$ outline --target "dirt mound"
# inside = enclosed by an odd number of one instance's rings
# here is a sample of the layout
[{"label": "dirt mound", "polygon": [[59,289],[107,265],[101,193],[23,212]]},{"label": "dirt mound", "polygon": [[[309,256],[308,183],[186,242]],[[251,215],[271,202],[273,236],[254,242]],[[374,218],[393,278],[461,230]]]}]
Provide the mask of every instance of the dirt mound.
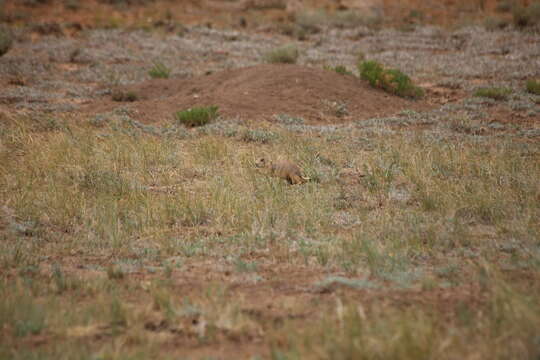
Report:
[{"label": "dirt mound", "polygon": [[[364,119],[391,115],[404,109],[420,109],[428,107],[424,102],[403,99],[372,88],[363,81],[352,75],[341,75],[333,71],[296,65],[275,65],[266,64],[231,70],[188,79],[156,79],[126,87],[121,90],[134,92],[140,99],[132,104],[138,112],[136,119],[145,122],[155,122],[170,121],[174,112],[196,106],[218,105],[221,116],[230,117],[239,117],[247,120],[268,119],[277,114],[284,114],[303,118],[312,122],[332,122],[350,119]],[[107,99],[103,105],[107,108],[116,107],[120,104]]]}]

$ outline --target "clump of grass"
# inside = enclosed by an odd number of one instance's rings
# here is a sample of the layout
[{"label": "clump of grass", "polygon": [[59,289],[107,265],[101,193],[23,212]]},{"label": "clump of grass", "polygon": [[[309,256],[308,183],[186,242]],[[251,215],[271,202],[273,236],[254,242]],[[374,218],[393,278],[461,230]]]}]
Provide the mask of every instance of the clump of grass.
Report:
[{"label": "clump of grass", "polygon": [[342,75],[355,75],[344,66],[342,65],[338,65],[334,67],[330,66],[325,66],[324,68],[325,70],[334,71],[339,74]]},{"label": "clump of grass", "polygon": [[121,102],[133,102],[138,100],[138,95],[132,91],[127,91],[117,90],[112,92],[112,98],[114,101]]},{"label": "clump of grass", "polygon": [[307,31],[301,26],[297,24],[291,23],[282,23],[278,25],[278,30],[284,35],[286,35],[297,39],[301,41],[303,41],[307,39],[308,31]]},{"label": "clump of grass", "polygon": [[502,13],[511,11],[513,6],[513,1],[507,0],[499,0],[495,8],[496,11]]},{"label": "clump of grass", "polygon": [[323,10],[312,10],[310,11],[306,11],[300,12],[295,15],[295,23],[308,33],[317,33],[321,31],[321,25],[327,24],[328,16]]},{"label": "clump of grass", "polygon": [[74,11],[75,11],[79,10],[81,6],[80,1],[81,0],[65,0],[64,3],[64,7],[69,10]]},{"label": "clump of grass", "polygon": [[524,7],[520,5],[516,5],[513,9],[513,21],[515,26],[519,28],[524,28],[540,24],[540,2],[536,1],[528,6]]},{"label": "clump of grass", "polygon": [[202,126],[207,124],[218,117],[218,106],[208,106],[206,107],[194,107],[190,109],[176,112],[174,115],[178,123],[188,127],[193,127]]},{"label": "clump of grass", "polygon": [[296,46],[292,44],[288,44],[274,49],[268,52],[264,56],[264,60],[269,63],[283,63],[292,64],[296,63],[299,56],[299,52]]},{"label": "clump of grass", "polygon": [[333,15],[331,20],[331,24],[339,28],[351,28],[366,25],[368,21],[367,17],[357,11],[353,10],[343,10],[337,12]]},{"label": "clump of grass", "polygon": [[161,62],[154,62],[154,66],[148,71],[149,75],[153,78],[169,78],[171,70]]},{"label": "clump of grass", "polygon": [[253,142],[265,144],[269,143],[277,138],[277,134],[271,131],[266,130],[262,130],[254,129],[256,130],[247,129],[241,134],[241,139],[245,142]]},{"label": "clump of grass", "polygon": [[1,27],[0,28],[0,56],[2,56],[8,52],[12,45],[13,41],[11,33],[5,29]]},{"label": "clump of grass", "polygon": [[489,31],[495,31],[493,30],[503,29],[508,25],[508,21],[504,19],[499,17],[490,16],[485,19],[484,23],[484,27]]},{"label": "clump of grass", "polygon": [[419,98],[423,96],[423,90],[412,82],[409,76],[397,69],[386,69],[379,63],[375,61],[363,61],[358,63],[358,68],[361,78],[368,81],[371,86],[383,89],[388,92],[402,97]]},{"label": "clump of grass", "polygon": [[507,96],[512,93],[512,90],[507,88],[501,87],[483,87],[485,88],[480,88],[475,91],[474,96],[479,97],[483,97],[490,98],[496,100],[505,100],[509,97]]},{"label": "clump of grass", "polygon": [[528,92],[536,95],[540,95],[540,80],[530,79],[528,79],[526,84],[526,88]]}]

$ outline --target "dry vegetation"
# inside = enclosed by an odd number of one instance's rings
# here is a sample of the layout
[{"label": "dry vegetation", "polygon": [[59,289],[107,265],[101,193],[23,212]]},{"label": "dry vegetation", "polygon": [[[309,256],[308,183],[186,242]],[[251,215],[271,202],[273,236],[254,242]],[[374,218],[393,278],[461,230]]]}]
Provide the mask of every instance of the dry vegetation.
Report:
[{"label": "dry vegetation", "polygon": [[[404,110],[394,116],[358,120],[347,116],[346,104],[332,98],[325,104],[341,114],[337,123],[307,121],[296,114],[277,114],[270,120],[217,117],[217,106],[173,113],[168,120],[147,124],[138,121],[132,107],[118,107],[112,112],[96,114],[78,105],[82,100],[110,98],[111,92],[86,88],[95,82],[111,90],[120,83],[135,83],[151,77],[195,76],[210,70],[254,64],[281,44],[247,34],[192,27],[188,36],[97,30],[77,40],[89,46],[74,54],[72,40],[44,39],[45,45],[16,41],[17,53],[8,52],[0,61],[1,80],[15,75],[30,79],[27,86],[4,83],[0,98],[0,359],[449,359],[537,359],[540,355],[540,97],[538,91],[540,36],[513,30],[441,30],[423,26],[409,34],[387,29],[378,33],[355,13],[343,13],[317,31],[313,29],[315,12],[296,17],[297,25],[316,39],[287,48],[299,64],[323,67],[350,76],[360,49],[387,68],[401,68],[423,87],[431,108],[424,111]],[[294,186],[258,170],[253,161],[263,155],[286,158],[300,165],[310,182]],[[71,58],[67,65],[77,68],[65,78],[59,70],[67,61],[30,60],[26,55],[40,52],[44,46],[50,59]],[[145,95],[119,91],[111,95],[124,105],[136,104]],[[136,57],[117,44],[124,40],[152,51]],[[153,61],[157,45],[166,42],[171,50],[163,55],[168,66]],[[73,107],[65,111],[59,98],[50,95],[60,86]],[[190,64],[179,55],[191,52],[208,62]],[[224,43],[225,52],[207,53],[208,44]],[[479,44],[497,44],[501,48],[485,50]],[[391,102],[395,95],[377,90]],[[115,42],[101,41],[109,35]]]}]

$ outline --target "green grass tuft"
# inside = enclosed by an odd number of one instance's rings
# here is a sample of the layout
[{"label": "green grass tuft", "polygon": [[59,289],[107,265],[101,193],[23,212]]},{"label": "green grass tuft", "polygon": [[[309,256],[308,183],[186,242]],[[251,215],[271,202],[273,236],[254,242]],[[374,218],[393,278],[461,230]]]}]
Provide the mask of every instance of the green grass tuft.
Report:
[{"label": "green grass tuft", "polygon": [[154,62],[154,66],[148,71],[149,75],[153,78],[169,78],[171,70],[162,63],[160,62]]},{"label": "green grass tuft", "polygon": [[338,65],[334,67],[330,66],[325,66],[324,68],[325,70],[334,71],[339,74],[342,75],[355,75],[344,66],[342,65]]},{"label": "green grass tuft", "polygon": [[540,80],[530,79],[526,81],[526,88],[528,92],[536,95],[540,95]]},{"label": "green grass tuft", "polygon": [[188,127],[193,127],[202,126],[207,124],[213,120],[218,116],[218,106],[208,106],[206,107],[194,107],[190,109],[176,112],[175,117],[178,123]]},{"label": "green grass tuft", "polygon": [[496,100],[505,100],[509,97],[507,96],[512,93],[512,90],[507,88],[499,87],[486,87],[484,88],[480,88],[475,91],[474,96],[479,97],[483,97],[490,98]]},{"label": "green grass tuft", "polygon": [[419,98],[423,96],[423,91],[420,87],[416,86],[408,76],[399,70],[395,69],[386,69],[379,63],[375,61],[363,61],[358,63],[358,68],[361,78],[368,81],[372,87],[380,88],[392,94],[404,97],[415,98]]}]

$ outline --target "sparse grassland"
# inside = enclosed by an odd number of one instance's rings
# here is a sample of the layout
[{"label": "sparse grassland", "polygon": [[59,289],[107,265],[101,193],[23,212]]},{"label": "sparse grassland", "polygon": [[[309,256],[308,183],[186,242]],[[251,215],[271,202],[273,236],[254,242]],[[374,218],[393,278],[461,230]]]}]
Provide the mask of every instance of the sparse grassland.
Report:
[{"label": "sparse grassland", "polygon": [[264,54],[263,58],[265,62],[272,63],[281,63],[292,64],[296,63],[299,56],[299,52],[297,47],[293,44],[289,44],[274,49]]},{"label": "sparse grassland", "polygon": [[[266,131],[245,133],[239,138],[203,134],[186,139],[146,133],[128,122],[101,124],[56,119],[47,121],[15,116],[2,122],[0,161],[0,267],[3,273],[0,285],[0,356],[23,360],[32,352],[43,358],[72,358],[88,354],[117,357],[136,356],[159,358],[192,346],[259,342],[265,344],[259,355],[285,359],[294,358],[451,358],[477,354],[483,358],[515,356],[525,359],[538,356],[537,338],[539,282],[538,224],[540,163],[535,159],[539,144],[494,137],[485,142],[443,126],[434,133],[390,132],[383,124],[371,129],[369,152],[358,146],[368,128],[358,127],[317,137],[287,131],[280,122]],[[297,187],[259,173],[251,161],[260,152],[282,155],[298,162],[314,181]],[[284,319],[264,309],[271,304],[286,304],[288,313],[301,315]],[[294,293],[266,296],[276,281]],[[32,351],[19,346],[40,339],[48,339]],[[446,141],[434,135],[452,131]],[[340,175],[343,168],[357,169],[349,175]],[[342,274],[328,279],[325,273]]]},{"label": "sparse grassland", "polygon": [[[464,27],[456,30],[420,25],[434,16],[425,6],[398,19],[415,26],[405,33],[392,28],[377,32],[357,14],[329,12],[297,13],[295,27],[305,33],[300,63],[311,68],[254,65],[283,38],[269,33],[274,27],[253,29],[254,18],[241,19],[242,30],[220,28],[220,24],[186,25],[181,37],[175,24],[183,2],[136,0],[103,0],[98,26],[121,27],[131,22],[130,8],[141,14],[138,29],[94,29],[65,22],[51,26],[57,33],[19,25],[9,2],[15,48],[0,59],[0,360],[57,359],[282,359],[539,359],[540,287],[540,114],[537,76],[530,64],[537,56],[538,35],[529,24],[521,31]],[[293,161],[311,181],[293,186],[255,165],[260,158]],[[378,60],[364,66],[365,83],[320,69],[325,64],[344,64],[332,70],[343,74],[368,58]],[[479,84],[512,88],[503,101],[473,95]],[[421,92],[402,71],[385,69],[386,65],[408,71],[426,90],[426,98],[415,102],[368,88],[366,84],[409,98]],[[311,76],[286,76],[284,80],[240,68],[256,68],[308,71]],[[176,77],[167,81],[150,79],[153,58],[164,62],[167,76],[174,70]],[[260,111],[260,97],[262,87],[275,98],[271,111]],[[86,11],[67,11],[59,0],[53,8],[68,16],[84,17]],[[338,83],[360,85],[357,98]],[[31,17],[48,8],[34,0]],[[265,6],[282,6],[282,0],[264,0]],[[245,10],[256,18],[264,10]],[[329,81],[310,82],[320,75]]]},{"label": "sparse grassland", "polygon": [[385,91],[402,97],[419,98],[423,96],[423,90],[419,87],[415,85],[409,77],[398,69],[386,69],[379,63],[370,59],[369,61],[359,61],[358,65],[358,69],[361,78],[368,81],[371,86],[383,89]]},{"label": "sparse grassland", "polygon": [[187,127],[196,127],[205,125],[216,119],[218,116],[218,106],[208,106],[206,107],[194,107],[187,110],[179,111],[175,113],[175,118],[178,123]]}]

